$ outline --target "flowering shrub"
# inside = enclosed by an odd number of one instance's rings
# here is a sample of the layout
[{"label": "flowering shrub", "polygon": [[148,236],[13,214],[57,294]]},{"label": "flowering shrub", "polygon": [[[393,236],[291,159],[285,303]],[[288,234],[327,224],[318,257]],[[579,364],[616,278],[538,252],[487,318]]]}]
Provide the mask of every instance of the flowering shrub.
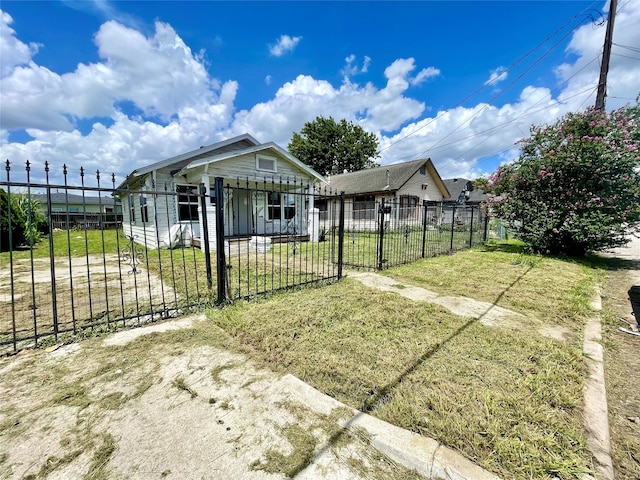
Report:
[{"label": "flowering shrub", "polygon": [[531,126],[531,136],[520,141],[521,149],[520,157],[512,163],[499,168],[488,178],[487,187],[490,194],[488,205],[493,214],[505,219],[536,252],[565,253],[573,256],[625,244],[631,232],[640,232],[640,105],[635,105],[608,113],[591,108],[582,113],[570,113],[552,125]]}]

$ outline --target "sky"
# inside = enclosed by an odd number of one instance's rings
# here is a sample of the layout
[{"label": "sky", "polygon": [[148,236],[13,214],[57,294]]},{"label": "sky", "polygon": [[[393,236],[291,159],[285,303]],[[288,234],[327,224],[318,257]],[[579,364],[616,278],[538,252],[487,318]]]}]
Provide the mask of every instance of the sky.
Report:
[{"label": "sky", "polygon": [[[67,164],[70,182],[76,181],[81,165],[93,183],[97,169],[109,183],[112,172],[118,184],[133,169],[244,133],[286,148],[293,134],[318,116],[349,120],[378,136],[380,165],[431,157],[442,178],[474,178],[492,173],[501,164],[518,158],[517,140],[527,136],[531,125],[552,123],[569,111],[581,111],[595,103],[609,3],[601,1],[370,1],[280,2],[148,1],[2,1],[0,8],[0,159],[10,159],[12,180],[22,178],[26,160],[31,161],[33,181],[44,178],[44,163],[49,162],[51,182],[62,182],[62,165]],[[618,0],[607,88],[607,110],[635,103],[640,92],[640,0]]]}]

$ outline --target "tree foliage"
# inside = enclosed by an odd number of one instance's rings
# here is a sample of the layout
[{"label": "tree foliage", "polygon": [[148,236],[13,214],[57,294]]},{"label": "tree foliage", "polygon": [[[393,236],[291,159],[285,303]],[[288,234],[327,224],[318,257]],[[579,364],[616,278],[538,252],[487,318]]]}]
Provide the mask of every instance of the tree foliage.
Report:
[{"label": "tree foliage", "polygon": [[10,246],[16,248],[24,244],[32,246],[42,239],[42,234],[47,232],[47,223],[42,211],[42,206],[35,198],[22,194],[12,194],[10,198],[6,191],[0,188],[0,251],[8,251]]},{"label": "tree foliage", "polygon": [[290,153],[323,175],[344,173],[379,166],[373,159],[378,157],[377,151],[378,143],[376,136],[372,133],[367,132],[361,127],[343,119],[337,123],[332,117],[326,118],[319,116],[314,121],[305,123],[299,134],[295,132],[288,146]]},{"label": "tree foliage", "polygon": [[632,232],[640,233],[640,106],[634,105],[608,113],[591,108],[582,113],[570,113],[552,125],[532,126],[531,136],[521,141],[521,153],[518,160],[497,170],[489,179],[487,187],[493,195],[488,202],[492,212],[509,222],[519,233],[520,237],[536,251],[556,254],[563,253],[574,256],[583,255],[587,252],[624,245]]}]

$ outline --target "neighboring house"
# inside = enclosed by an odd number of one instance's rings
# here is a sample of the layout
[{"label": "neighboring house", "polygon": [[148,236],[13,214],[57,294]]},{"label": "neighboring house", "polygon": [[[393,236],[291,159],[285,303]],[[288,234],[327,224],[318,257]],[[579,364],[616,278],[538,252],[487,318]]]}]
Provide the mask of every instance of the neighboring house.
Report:
[{"label": "neighboring house", "polygon": [[[309,234],[308,222],[309,212],[313,207],[313,193],[315,182],[327,183],[322,176],[273,142],[260,143],[248,133],[133,170],[118,188],[123,206],[125,234],[152,248],[167,246],[193,239],[204,247],[200,228],[206,215],[210,245],[215,249],[216,229],[214,178],[223,177],[225,187],[223,192],[224,230],[225,237],[241,237],[292,234],[302,235]],[[196,194],[203,183],[208,199],[205,213]]]},{"label": "neighboring house", "polygon": [[[450,202],[458,207],[465,206],[477,206],[487,201],[487,195],[484,191],[473,189],[473,181],[463,178],[452,178],[443,180],[448,189],[451,194]],[[453,221],[459,225],[467,224],[471,221],[468,217],[471,211],[468,209],[462,211],[458,209],[454,212],[453,207],[444,209],[441,222],[445,224],[449,224]]]},{"label": "neighboring house", "polygon": [[[348,228],[353,224],[361,228],[374,228],[377,221],[377,205],[384,199],[392,204],[394,208],[387,219],[394,225],[398,222],[415,220],[419,218],[422,201],[440,201],[450,198],[449,193],[430,158],[377,167],[339,175],[331,176],[329,180],[329,187],[333,193],[344,192],[347,199],[345,213],[345,223]],[[320,219],[326,219],[327,203],[319,200],[315,204],[320,210]]]},{"label": "neighboring house", "polygon": [[487,201],[488,196],[484,191],[477,189],[470,189],[469,187],[473,188],[472,186],[473,182],[470,180],[462,178],[443,179],[443,181],[451,196],[450,200],[455,201],[459,204],[471,204],[476,205]]},{"label": "neighboring house", "polygon": [[[66,228],[67,224],[71,227],[79,226],[87,228],[112,227],[116,226],[116,221],[121,220],[122,206],[112,197],[100,197],[56,192],[50,194],[51,204],[51,228]],[[39,202],[46,216],[48,209],[48,196],[44,194],[34,194],[33,198]]]}]

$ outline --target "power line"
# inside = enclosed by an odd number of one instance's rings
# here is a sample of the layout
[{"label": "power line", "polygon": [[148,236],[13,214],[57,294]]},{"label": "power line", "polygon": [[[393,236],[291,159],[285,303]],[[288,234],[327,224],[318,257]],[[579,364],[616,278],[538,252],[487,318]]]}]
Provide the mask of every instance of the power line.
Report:
[{"label": "power line", "polygon": [[[575,15],[568,21],[540,43],[517,60],[501,73],[507,73],[531,55],[568,26],[577,18],[583,15],[591,9],[590,7]],[[423,125],[388,145],[384,148],[378,151],[378,155],[382,153],[398,143],[415,134],[435,121],[448,112],[445,111],[435,117]],[[492,84],[486,81],[482,86],[478,88],[466,97],[454,105],[450,110],[458,107],[471,98],[490,85]],[[581,24],[574,26],[568,34],[563,37],[563,39],[576,30]],[[552,49],[558,45],[556,44]],[[538,63],[539,59],[534,65]],[[594,21],[593,17],[590,18]]]}]

